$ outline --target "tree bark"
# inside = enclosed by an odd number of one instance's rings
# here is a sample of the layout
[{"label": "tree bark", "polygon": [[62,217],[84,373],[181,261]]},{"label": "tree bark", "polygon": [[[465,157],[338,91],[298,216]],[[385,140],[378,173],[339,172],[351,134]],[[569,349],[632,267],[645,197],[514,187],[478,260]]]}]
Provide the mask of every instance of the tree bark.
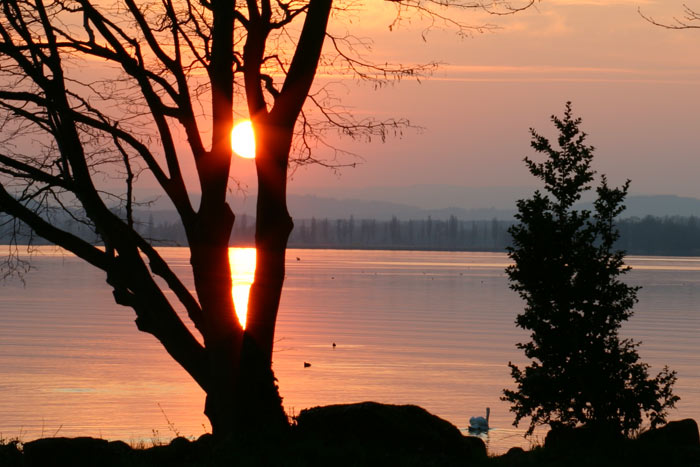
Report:
[{"label": "tree bark", "polygon": [[[296,50],[280,94],[270,112],[255,105],[249,105],[256,131],[256,148],[262,148],[256,152],[256,163],[258,187],[258,197],[256,215],[256,238],[257,260],[255,279],[251,289],[247,333],[263,357],[271,363],[275,327],[285,272],[285,258],[287,241],[294,226],[286,205],[287,172],[294,127],[315,76],[322,48],[331,7],[333,0],[311,0]],[[255,102],[255,97],[260,93],[247,88],[249,101]],[[246,44],[251,56],[254,57],[255,45]]]},{"label": "tree bark", "polygon": [[264,360],[271,364],[275,326],[285,274],[285,257],[288,238],[294,226],[286,205],[287,157],[291,140],[293,128],[276,125],[269,117],[260,121],[258,125],[264,150],[256,156],[258,187],[258,194],[256,216],[256,238],[257,262],[254,282],[251,288],[249,310],[246,333],[250,337]]}]

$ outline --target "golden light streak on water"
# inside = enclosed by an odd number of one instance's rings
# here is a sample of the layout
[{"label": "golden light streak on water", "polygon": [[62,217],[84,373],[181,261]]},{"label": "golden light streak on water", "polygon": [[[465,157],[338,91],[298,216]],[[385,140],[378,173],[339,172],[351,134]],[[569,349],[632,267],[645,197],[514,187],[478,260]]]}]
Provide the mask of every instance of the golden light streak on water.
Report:
[{"label": "golden light streak on water", "polygon": [[[368,400],[394,404],[416,404],[450,422],[466,433],[469,418],[491,407],[490,430],[485,440],[491,454],[502,454],[515,445],[528,449],[531,443],[544,441],[544,430],[530,440],[522,437],[525,427],[513,428],[509,404],[499,400],[503,388],[515,388],[506,363],[524,364],[524,355],[514,344],[527,340],[528,334],[514,325],[515,316],[525,304],[509,289],[504,269],[510,262],[504,253],[334,250],[289,250],[286,265],[287,275],[277,324],[273,365],[287,413],[298,414],[303,408]],[[116,305],[102,274],[83,261],[53,247],[38,247],[25,285],[19,280],[6,281],[0,288],[0,436],[28,441],[47,436],[90,436],[139,443],[166,443],[175,436],[197,437],[211,428],[202,410],[205,393],[150,334],[136,331],[133,311]],[[641,340],[640,355],[654,374],[667,364],[679,373],[676,392],[682,399],[668,419],[700,418],[700,271],[686,269],[698,265],[700,258],[627,257],[632,269],[624,280],[642,287],[634,316],[622,327],[622,336]],[[188,287],[194,287],[188,248],[163,247],[157,250]],[[246,262],[235,252],[235,276]],[[638,266],[661,266],[668,269],[643,270]],[[180,317],[188,323],[184,309]]]},{"label": "golden light streak on water", "polygon": [[232,294],[237,316],[243,328],[245,328],[246,324],[247,311],[250,289],[254,279],[256,264],[256,252],[255,248],[229,248],[229,259],[232,277]]}]

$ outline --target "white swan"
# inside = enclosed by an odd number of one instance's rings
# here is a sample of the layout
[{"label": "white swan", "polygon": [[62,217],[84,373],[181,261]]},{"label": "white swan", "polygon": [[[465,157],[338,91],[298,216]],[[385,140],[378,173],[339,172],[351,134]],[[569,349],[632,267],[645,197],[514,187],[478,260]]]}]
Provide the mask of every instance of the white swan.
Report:
[{"label": "white swan", "polygon": [[489,422],[490,408],[486,407],[486,417],[471,417],[469,421],[470,426],[469,427],[469,431],[478,432],[484,432],[489,430]]}]

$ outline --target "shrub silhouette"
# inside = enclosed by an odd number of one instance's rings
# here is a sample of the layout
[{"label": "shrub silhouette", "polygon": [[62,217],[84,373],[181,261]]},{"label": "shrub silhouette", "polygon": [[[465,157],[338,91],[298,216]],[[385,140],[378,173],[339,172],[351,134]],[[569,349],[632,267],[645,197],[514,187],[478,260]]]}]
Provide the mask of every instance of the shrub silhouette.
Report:
[{"label": "shrub silhouette", "polygon": [[581,425],[627,434],[640,427],[646,417],[653,427],[664,422],[667,411],[680,399],[671,392],[677,374],[666,367],[654,378],[649,377],[649,365],[639,361],[638,342],[618,336],[621,323],[631,316],[638,289],[621,281],[619,277],[630,269],[624,265],[624,252],[613,247],[619,236],[614,220],[624,209],[623,202],[629,186],[629,180],[620,188],[609,187],[605,176],[601,176],[593,211],[574,209],[574,205],[591,186],[595,173],[591,168],[594,148],[585,144],[586,134],[579,129],[581,119],[573,117],[570,101],[562,118],[551,116],[558,133],[558,150],[547,139],[531,129],[533,149],[547,157],[542,163],[525,158],[529,171],[543,182],[545,193],[537,190],[531,198],[517,201],[517,223],[509,229],[513,242],[507,253],[514,263],[506,270],[511,286],[526,302],[525,311],[517,316],[516,325],[531,332],[531,342],[516,344],[532,362],[525,369],[509,362],[511,374],[517,384],[517,390],[505,390],[502,400],[511,402],[516,427],[524,417],[530,417],[529,436],[537,425],[576,427]]}]

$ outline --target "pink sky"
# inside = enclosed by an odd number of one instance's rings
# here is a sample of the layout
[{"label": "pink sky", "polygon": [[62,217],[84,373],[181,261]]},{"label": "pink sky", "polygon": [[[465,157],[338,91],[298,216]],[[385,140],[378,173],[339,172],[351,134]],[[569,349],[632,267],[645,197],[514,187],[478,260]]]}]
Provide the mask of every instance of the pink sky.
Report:
[{"label": "pink sky", "polygon": [[[684,11],[680,0],[614,1],[590,0],[542,0],[529,10],[510,17],[491,17],[466,13],[462,18],[477,25],[483,20],[499,25],[500,29],[460,40],[451,30],[430,30],[425,41],[420,37],[425,25],[416,21],[390,33],[388,26],[392,19],[382,11],[392,6],[385,2],[354,13],[352,24],[335,17],[330,29],[337,33],[348,32],[375,40],[371,58],[381,62],[419,63],[433,60],[444,63],[432,77],[419,83],[408,80],[375,91],[370,85],[344,79],[336,95],[358,115],[404,117],[425,128],[422,132],[407,131],[402,138],[389,139],[385,144],[339,140],[339,145],[362,156],[356,169],[342,169],[340,176],[320,167],[301,168],[295,173],[289,191],[329,196],[366,186],[436,184],[480,187],[497,186],[535,186],[521,159],[530,154],[528,127],[533,127],[551,136],[549,115],[562,112],[566,100],[573,101],[575,113],[582,117],[591,144],[597,147],[596,169],[617,184],[632,178],[632,194],[671,194],[700,197],[698,143],[700,96],[700,31],[668,31],[647,23],[637,12],[638,7],[658,20],[670,21]],[[233,175],[254,191],[253,162],[236,159]],[[319,77],[317,84],[327,84],[329,77]]]}]

